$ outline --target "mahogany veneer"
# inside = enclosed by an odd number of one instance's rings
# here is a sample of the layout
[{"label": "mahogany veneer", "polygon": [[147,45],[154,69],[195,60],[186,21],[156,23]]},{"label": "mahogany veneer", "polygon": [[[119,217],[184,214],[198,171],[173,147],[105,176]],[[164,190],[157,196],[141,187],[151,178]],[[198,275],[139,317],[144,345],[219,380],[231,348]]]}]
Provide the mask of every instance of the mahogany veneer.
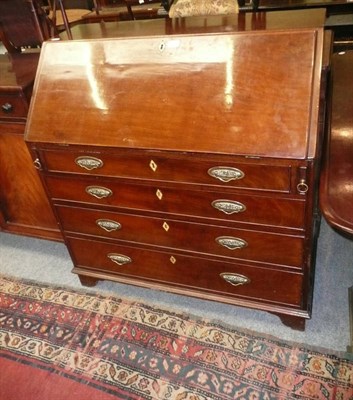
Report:
[{"label": "mahogany veneer", "polygon": [[314,261],[319,218],[317,209],[318,175],[323,129],[324,103],[324,32],[322,28],[301,29],[208,35],[189,35],[44,43],[43,50],[26,132],[26,140],[40,169],[74,264],[74,271],[85,285],[95,284],[98,279],[106,279],[184,294],[272,312],[281,316],[283,322],[302,330],[306,319],[310,318],[314,275]]}]

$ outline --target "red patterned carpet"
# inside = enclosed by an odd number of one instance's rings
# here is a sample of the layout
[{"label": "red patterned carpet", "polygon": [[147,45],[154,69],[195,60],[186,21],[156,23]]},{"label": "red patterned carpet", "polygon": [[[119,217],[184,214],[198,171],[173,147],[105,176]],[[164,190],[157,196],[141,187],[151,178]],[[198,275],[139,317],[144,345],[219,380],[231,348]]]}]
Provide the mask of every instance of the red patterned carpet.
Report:
[{"label": "red patterned carpet", "polygon": [[327,355],[250,333],[231,329],[143,304],[122,299],[18,280],[0,276],[0,400],[66,400],[151,399],[186,400],[225,399],[260,400],[319,399],[344,400],[353,399],[353,361],[332,355]]}]

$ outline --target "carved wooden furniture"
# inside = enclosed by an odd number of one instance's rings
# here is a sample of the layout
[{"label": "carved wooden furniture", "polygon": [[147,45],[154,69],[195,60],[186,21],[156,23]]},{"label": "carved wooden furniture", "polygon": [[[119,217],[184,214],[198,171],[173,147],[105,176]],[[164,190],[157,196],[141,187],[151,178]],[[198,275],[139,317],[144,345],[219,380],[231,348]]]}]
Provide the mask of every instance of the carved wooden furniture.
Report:
[{"label": "carved wooden furniture", "polygon": [[330,123],[328,129],[328,136],[323,166],[321,174],[320,201],[322,213],[329,224],[339,231],[352,237],[353,233],[353,104],[352,100],[353,96],[353,82],[352,78],[353,58],[353,50],[334,54],[332,63],[333,69],[331,100],[332,105]]},{"label": "carved wooden furniture", "polygon": [[60,232],[46,195],[37,173],[33,169],[32,159],[23,138],[28,109],[35,75],[39,57],[39,52],[0,55],[0,152],[1,156],[0,163],[0,229],[8,232],[50,239],[62,240]]},{"label": "carved wooden furniture", "polygon": [[74,271],[85,285],[92,285],[99,279],[106,279],[264,310],[280,315],[283,322],[301,330],[311,313],[315,252],[319,218],[317,209],[318,175],[324,118],[324,78],[322,74],[324,46],[324,30],[302,29],[209,35],[190,35],[48,43],[44,46],[26,131],[26,140],[32,151],[34,163],[40,170],[74,264]]}]

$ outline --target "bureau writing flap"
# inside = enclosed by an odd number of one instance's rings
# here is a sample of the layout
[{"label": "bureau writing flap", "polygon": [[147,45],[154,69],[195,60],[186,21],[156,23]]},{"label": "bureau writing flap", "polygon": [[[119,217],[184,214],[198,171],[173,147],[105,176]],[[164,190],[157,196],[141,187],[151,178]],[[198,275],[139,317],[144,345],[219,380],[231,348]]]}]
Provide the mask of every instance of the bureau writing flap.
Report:
[{"label": "bureau writing flap", "polygon": [[314,29],[289,31],[202,35],[89,40],[85,41],[47,42],[43,47],[26,132],[26,140],[32,142],[47,142],[112,146],[116,147],[169,150],[294,158],[313,157],[318,129],[318,124],[323,31]]}]

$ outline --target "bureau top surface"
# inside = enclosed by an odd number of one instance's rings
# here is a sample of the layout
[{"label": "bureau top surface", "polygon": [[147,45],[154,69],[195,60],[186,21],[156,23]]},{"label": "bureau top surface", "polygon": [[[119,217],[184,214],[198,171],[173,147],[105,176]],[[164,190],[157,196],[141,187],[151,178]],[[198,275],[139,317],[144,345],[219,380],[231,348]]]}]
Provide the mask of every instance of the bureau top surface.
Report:
[{"label": "bureau top surface", "polygon": [[82,41],[48,42],[43,45],[25,136],[28,142],[82,145],[227,154],[305,159],[315,156],[317,140],[322,59],[324,35],[322,29],[305,29],[287,31],[226,34],[86,40]]}]

